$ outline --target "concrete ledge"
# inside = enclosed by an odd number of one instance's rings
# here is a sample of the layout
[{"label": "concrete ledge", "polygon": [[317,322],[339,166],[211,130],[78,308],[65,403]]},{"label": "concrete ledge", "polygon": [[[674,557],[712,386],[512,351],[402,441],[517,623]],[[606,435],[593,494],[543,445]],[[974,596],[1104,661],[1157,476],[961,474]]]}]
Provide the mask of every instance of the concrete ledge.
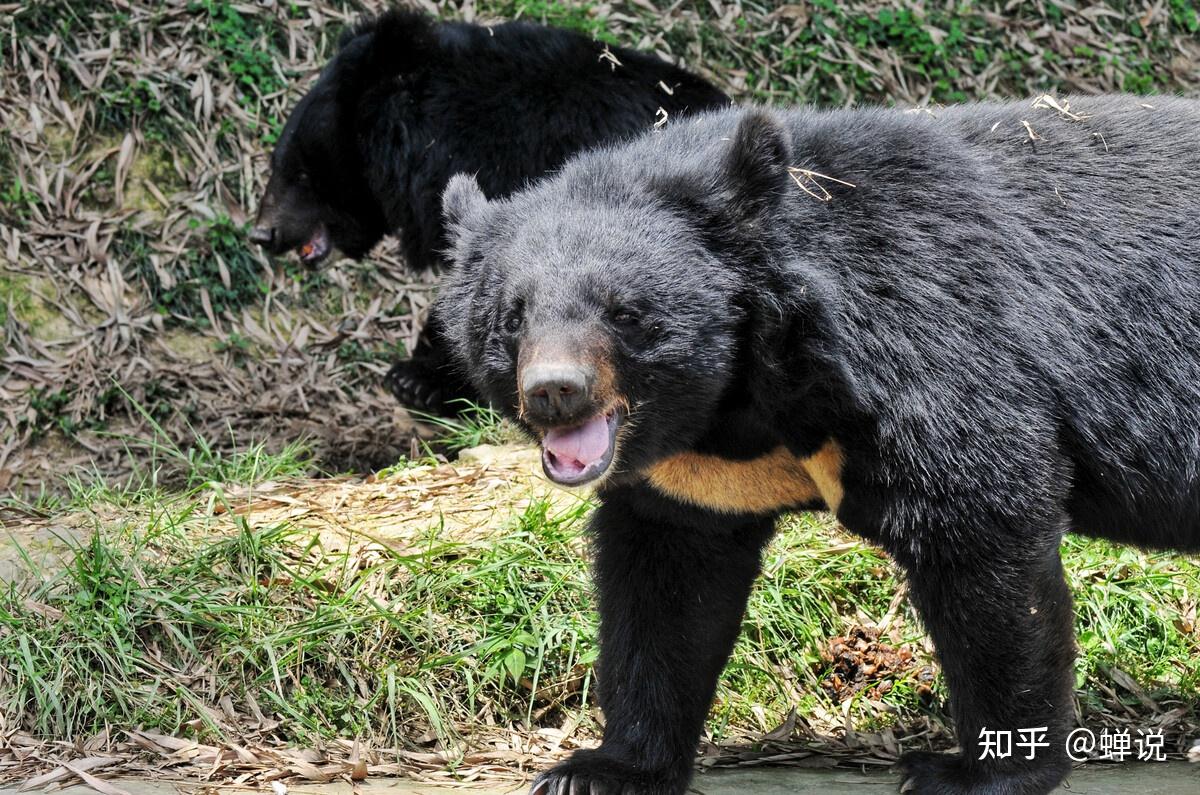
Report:
[{"label": "concrete ledge", "polygon": [[[852,770],[828,769],[819,770],[777,767],[740,770],[717,770],[697,775],[692,790],[707,795],[850,795],[854,793],[876,793],[890,795],[898,791],[899,777],[891,772],[856,772]],[[1069,778],[1070,789],[1061,788],[1056,792],[1085,795],[1195,795],[1200,792],[1200,766],[1183,763],[1131,763],[1109,765],[1093,764],[1076,769]],[[288,787],[288,795],[447,795],[457,793],[471,795],[520,795],[527,790],[527,783],[509,783],[454,787],[429,785],[402,779],[380,779],[361,783],[356,787],[341,783],[317,785],[297,784]],[[181,795],[218,790],[245,792],[254,790],[243,786],[227,788],[193,780],[159,780],[115,779],[108,782],[133,795]],[[63,795],[95,795],[95,791],[85,786],[70,786],[57,791]],[[2,787],[0,795],[17,795],[18,787]]]}]

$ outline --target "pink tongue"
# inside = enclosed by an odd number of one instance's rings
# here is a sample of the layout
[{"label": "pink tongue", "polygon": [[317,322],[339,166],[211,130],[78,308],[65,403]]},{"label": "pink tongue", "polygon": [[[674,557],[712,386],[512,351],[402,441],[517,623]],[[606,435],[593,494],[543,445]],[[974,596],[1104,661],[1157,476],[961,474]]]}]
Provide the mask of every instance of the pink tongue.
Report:
[{"label": "pink tongue", "polygon": [[328,233],[324,226],[320,226],[301,249],[301,255],[306,259],[310,259],[324,256],[327,252],[329,246]]},{"label": "pink tongue", "polygon": [[602,459],[609,449],[609,431],[606,416],[601,414],[574,428],[550,430],[543,439],[543,447],[563,463],[574,463],[577,468],[582,469]]}]

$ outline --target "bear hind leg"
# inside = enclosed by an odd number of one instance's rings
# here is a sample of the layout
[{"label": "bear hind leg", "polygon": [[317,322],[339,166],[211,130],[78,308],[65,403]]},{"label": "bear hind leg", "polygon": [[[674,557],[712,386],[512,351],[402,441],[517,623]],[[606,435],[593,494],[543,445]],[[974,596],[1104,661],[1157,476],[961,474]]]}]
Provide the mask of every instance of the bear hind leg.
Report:
[{"label": "bear hind leg", "polygon": [[951,707],[961,754],[910,753],[901,759],[900,767],[905,776],[902,791],[932,795],[1041,795],[1053,791],[1070,769],[1065,745],[1073,718],[1072,701],[1074,648],[1072,604],[1059,557],[1057,538],[1018,541],[1009,535],[984,539],[975,549],[990,549],[992,554],[962,551],[961,555],[939,555],[936,561],[901,560],[908,572],[910,596],[934,642],[950,692]]}]

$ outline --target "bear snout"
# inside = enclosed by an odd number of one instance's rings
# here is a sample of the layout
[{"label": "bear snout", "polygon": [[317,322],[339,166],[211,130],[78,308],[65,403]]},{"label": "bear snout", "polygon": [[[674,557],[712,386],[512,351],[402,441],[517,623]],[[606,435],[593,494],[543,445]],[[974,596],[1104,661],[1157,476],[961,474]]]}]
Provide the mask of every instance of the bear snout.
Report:
[{"label": "bear snout", "polygon": [[247,234],[248,241],[261,247],[272,255],[283,254],[292,247],[291,237],[295,237],[286,227],[286,214],[272,190],[268,189],[261,201],[258,214],[253,227]]},{"label": "bear snout", "polygon": [[592,398],[597,377],[594,369],[580,364],[568,362],[534,363],[525,367],[521,375],[521,388],[526,417],[535,422],[553,425],[569,422],[592,412]]},{"label": "bear snout", "polygon": [[275,227],[255,226],[249,232],[247,236],[250,242],[265,247],[269,247],[273,244],[275,237]]}]

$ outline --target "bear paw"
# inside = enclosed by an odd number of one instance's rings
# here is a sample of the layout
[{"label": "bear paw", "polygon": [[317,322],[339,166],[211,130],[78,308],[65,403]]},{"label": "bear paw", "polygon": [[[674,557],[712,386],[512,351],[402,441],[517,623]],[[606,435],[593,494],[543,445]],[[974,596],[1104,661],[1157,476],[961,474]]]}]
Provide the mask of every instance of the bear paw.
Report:
[{"label": "bear paw", "polygon": [[970,765],[962,755],[925,752],[910,752],[902,757],[897,766],[902,775],[900,792],[909,795],[1045,795],[1052,792],[1064,777],[1067,770],[1056,764],[1016,769],[1010,772],[1002,772]]},{"label": "bear paw", "polygon": [[397,361],[385,376],[384,383],[388,389],[405,408],[423,413],[445,416],[447,411],[446,400],[440,373],[414,360]]},{"label": "bear paw", "polygon": [[688,775],[640,769],[629,763],[594,750],[576,752],[567,760],[539,776],[530,788],[530,795],[682,795],[687,789]]}]

